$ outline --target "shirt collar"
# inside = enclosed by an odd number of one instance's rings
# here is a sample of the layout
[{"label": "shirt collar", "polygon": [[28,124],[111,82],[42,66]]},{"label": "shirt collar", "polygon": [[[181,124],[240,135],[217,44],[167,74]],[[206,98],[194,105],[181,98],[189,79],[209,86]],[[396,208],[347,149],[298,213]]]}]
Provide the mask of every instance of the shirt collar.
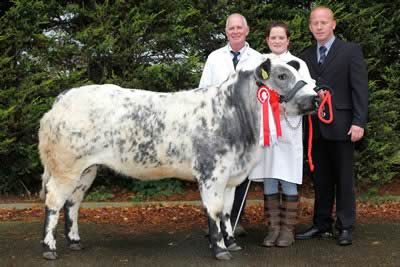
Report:
[{"label": "shirt collar", "polygon": [[[249,45],[246,41],[245,44],[238,52],[240,52],[240,53],[239,57],[244,54],[249,46]],[[233,50],[232,49],[229,43],[228,42],[228,46],[227,44],[229,54],[232,54],[229,52]]]},{"label": "shirt collar", "polygon": [[[322,46],[325,46],[327,49],[326,53],[327,55],[335,39],[335,36],[333,36]],[[317,50],[319,54],[319,49],[322,45],[323,44],[317,43]]]}]

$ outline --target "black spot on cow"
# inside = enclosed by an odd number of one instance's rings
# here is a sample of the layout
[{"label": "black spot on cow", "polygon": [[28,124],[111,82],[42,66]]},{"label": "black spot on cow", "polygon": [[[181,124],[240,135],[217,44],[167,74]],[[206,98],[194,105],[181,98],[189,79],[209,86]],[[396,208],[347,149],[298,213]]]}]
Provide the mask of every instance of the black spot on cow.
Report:
[{"label": "black spot on cow", "polygon": [[200,107],[195,107],[193,110],[192,114],[194,115],[198,112],[199,108]]},{"label": "black spot on cow", "polygon": [[203,128],[207,128],[207,122],[205,118],[203,117],[200,118],[201,126]]},{"label": "black spot on cow", "polygon": [[[90,167],[86,168],[82,173],[82,176],[86,175],[91,172],[91,168]],[[82,185],[79,185],[78,188],[82,187]]]},{"label": "black spot on cow", "polygon": [[91,139],[90,142],[94,143],[98,142],[101,138],[99,135],[97,135]]},{"label": "black spot on cow", "polygon": [[216,124],[216,120],[214,116],[211,121],[211,123],[212,129]]},{"label": "black spot on cow", "polygon": [[159,165],[161,164],[159,161],[159,157],[158,157],[155,144],[153,140],[148,140],[150,141],[145,141],[141,142],[138,144],[136,153],[134,155],[133,160],[140,163],[145,164]]},{"label": "black spot on cow", "polygon": [[[72,194],[73,194],[77,191],[81,189],[82,185],[80,185],[78,186],[74,189]],[[84,174],[84,172],[83,172],[81,176],[85,175]]]},{"label": "black spot on cow", "polygon": [[55,127],[53,129],[52,127],[53,133],[55,137],[53,141],[53,143],[55,143],[59,141],[62,131],[65,130],[66,126],[66,122],[64,121],[60,121],[62,122],[57,123]]},{"label": "black spot on cow", "polygon": [[178,149],[177,148],[175,144],[173,143],[169,143],[167,151],[167,156],[170,157],[175,158],[179,158],[180,156],[180,150]]},{"label": "black spot on cow", "polygon": [[71,231],[73,223],[73,221],[70,215],[71,215],[70,212],[71,207],[73,207],[75,203],[71,201],[67,200],[64,205],[64,212],[65,230],[65,235],[68,242],[74,241],[69,237],[69,234]]},{"label": "black spot on cow", "polygon": [[81,139],[85,137],[85,134],[81,132],[71,132],[70,134],[71,138]]},{"label": "black spot on cow", "polygon": [[124,152],[124,147],[126,143],[126,140],[121,138],[118,138],[115,143],[119,150],[119,153],[123,154]]},{"label": "black spot on cow", "polygon": [[130,146],[127,151],[130,152],[135,150],[137,145],[137,143],[136,139],[132,138],[129,139],[130,145]]},{"label": "black spot on cow", "polygon": [[[225,137],[229,143],[230,146],[235,147],[239,150],[242,144],[245,148],[256,144],[257,140],[256,135],[257,137],[256,128],[257,114],[251,110],[251,101],[246,101],[253,93],[255,98],[256,92],[249,92],[248,87],[249,77],[253,72],[239,72],[240,78],[237,82],[228,86],[227,95],[227,109],[221,120],[220,126],[216,134]],[[234,111],[230,113],[227,111]]]},{"label": "black spot on cow", "polygon": [[216,178],[213,173],[217,165],[217,160],[215,159],[224,155],[228,152],[225,147],[225,142],[220,142],[221,138],[212,138],[211,136],[207,136],[207,133],[203,129],[199,127],[197,131],[198,135],[193,137],[193,144],[192,142],[194,153],[196,154],[196,158],[194,166],[194,170],[198,172],[199,174],[198,180],[205,182],[209,180],[215,181]]},{"label": "black spot on cow", "polygon": [[139,105],[141,106],[134,106],[129,108],[127,114],[123,116],[119,119],[129,125],[129,121],[132,121],[132,125],[135,125],[136,127],[135,131],[139,131],[135,133],[136,137],[140,132],[145,136],[153,139],[154,140],[158,138],[162,138],[161,132],[165,129],[165,121],[164,123],[165,114],[160,111],[149,106]]},{"label": "black spot on cow", "polygon": [[183,124],[179,125],[178,133],[179,132],[181,134],[187,134],[188,130],[188,125],[186,124]]},{"label": "black spot on cow", "polygon": [[217,109],[216,106],[217,108],[217,104],[215,100],[215,99],[212,99],[211,105],[213,114],[216,114],[217,113]]},{"label": "black spot on cow", "polygon": [[194,165],[194,170],[198,172],[199,174],[198,180],[204,183],[209,179],[211,179],[214,170],[216,165],[216,160],[213,151],[214,149],[211,144],[206,141],[207,140],[200,137],[194,137],[193,144],[194,153],[197,155]]}]

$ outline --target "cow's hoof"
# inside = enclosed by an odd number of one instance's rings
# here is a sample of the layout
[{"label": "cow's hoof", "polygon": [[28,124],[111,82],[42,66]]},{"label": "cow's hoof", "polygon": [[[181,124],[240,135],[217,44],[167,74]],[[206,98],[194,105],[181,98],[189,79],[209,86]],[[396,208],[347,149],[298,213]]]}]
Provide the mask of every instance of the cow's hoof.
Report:
[{"label": "cow's hoof", "polygon": [[80,242],[76,242],[78,243],[70,243],[68,246],[69,249],[75,251],[79,251],[85,248],[84,247]]},{"label": "cow's hoof", "polygon": [[216,259],[221,260],[228,260],[232,259],[232,255],[228,252],[230,251],[224,251],[220,252],[215,255]]},{"label": "cow's hoof", "polygon": [[227,247],[228,251],[233,251],[233,252],[242,250],[243,248],[236,243],[233,243],[231,244]]},{"label": "cow's hoof", "polygon": [[54,251],[45,251],[44,253],[43,251],[43,255],[42,253],[44,259],[49,260],[56,260],[57,258],[57,253]]}]

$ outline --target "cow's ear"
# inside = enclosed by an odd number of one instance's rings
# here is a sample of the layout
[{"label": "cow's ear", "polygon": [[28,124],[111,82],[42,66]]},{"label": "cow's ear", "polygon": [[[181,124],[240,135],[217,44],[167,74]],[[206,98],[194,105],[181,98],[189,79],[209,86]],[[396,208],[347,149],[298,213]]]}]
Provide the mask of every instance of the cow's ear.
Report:
[{"label": "cow's ear", "polygon": [[269,58],[268,57],[256,70],[256,74],[258,79],[263,80],[267,80],[269,78],[271,70],[271,62]]},{"label": "cow's ear", "polygon": [[292,60],[293,61],[289,61],[287,64],[293,67],[298,71],[300,67],[300,65],[298,61]]}]

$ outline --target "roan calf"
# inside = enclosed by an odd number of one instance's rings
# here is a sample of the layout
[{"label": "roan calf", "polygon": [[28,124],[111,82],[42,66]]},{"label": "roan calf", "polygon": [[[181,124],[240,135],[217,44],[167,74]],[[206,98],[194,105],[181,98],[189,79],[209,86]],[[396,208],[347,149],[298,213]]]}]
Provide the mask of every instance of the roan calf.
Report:
[{"label": "roan calf", "polygon": [[245,179],[256,163],[260,152],[259,140],[260,130],[261,105],[257,97],[257,91],[261,84],[274,89],[282,96],[281,110],[289,114],[304,114],[315,109],[314,81],[302,81],[297,71],[299,64],[295,62],[272,64],[268,59],[253,70],[245,70],[234,73],[224,82],[218,86],[171,93],[160,93],[134,89],[125,89],[115,85],[91,85],[70,89],[59,96],[51,108],[40,121],[39,140],[39,148],[41,161],[44,167],[43,180],[43,191],[45,195],[45,220],[43,242],[44,249],[43,257],[47,259],[57,259],[55,233],[60,211],[64,206],[66,237],[70,248],[76,250],[81,248],[78,226],[78,211],[85,193],[94,180],[98,166],[103,165],[123,174],[143,180],[149,180],[173,177],[198,182],[201,197],[209,219],[210,242],[213,254],[217,259],[231,259],[230,251],[240,249],[234,238],[230,218],[235,187]]}]

